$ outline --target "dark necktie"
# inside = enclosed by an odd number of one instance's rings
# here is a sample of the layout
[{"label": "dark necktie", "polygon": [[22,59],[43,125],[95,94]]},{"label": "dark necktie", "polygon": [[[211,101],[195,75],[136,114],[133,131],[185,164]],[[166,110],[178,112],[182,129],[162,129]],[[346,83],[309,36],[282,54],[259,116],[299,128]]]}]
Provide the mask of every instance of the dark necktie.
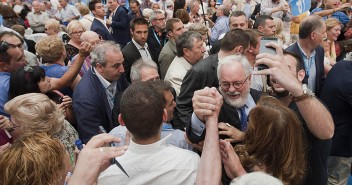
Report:
[{"label": "dark necktie", "polygon": [[239,110],[240,110],[241,122],[241,131],[244,131],[242,132],[246,131],[247,127],[247,120],[248,116],[245,111],[245,109],[246,105],[242,106]]}]

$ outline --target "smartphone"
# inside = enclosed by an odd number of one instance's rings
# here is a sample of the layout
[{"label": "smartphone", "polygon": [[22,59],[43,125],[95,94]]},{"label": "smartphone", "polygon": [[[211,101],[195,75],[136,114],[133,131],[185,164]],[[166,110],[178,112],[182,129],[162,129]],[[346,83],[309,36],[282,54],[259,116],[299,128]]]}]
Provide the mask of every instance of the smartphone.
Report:
[{"label": "smartphone", "polygon": [[[276,51],[275,49],[271,47],[268,47],[265,45],[271,42],[273,42],[278,43],[278,39],[274,37],[262,37],[260,43],[260,48],[259,53],[269,53],[275,55],[276,55]],[[268,65],[267,67],[265,64],[261,64],[257,66],[258,68],[258,70],[268,69]]]}]

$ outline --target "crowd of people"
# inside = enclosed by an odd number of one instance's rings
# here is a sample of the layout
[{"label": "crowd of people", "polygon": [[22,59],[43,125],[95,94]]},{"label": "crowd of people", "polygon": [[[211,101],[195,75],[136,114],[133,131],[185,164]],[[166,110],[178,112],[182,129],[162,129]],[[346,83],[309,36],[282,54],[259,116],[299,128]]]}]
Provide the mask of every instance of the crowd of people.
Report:
[{"label": "crowd of people", "polygon": [[117,184],[192,184],[305,185],[346,185],[352,169],[352,77],[352,41],[352,7],[349,0],[312,0],[310,9],[297,14],[292,8],[297,5],[285,0],[94,0],[87,1],[62,0],[6,0],[0,6],[0,185],[25,184],[55,184],[59,185],[94,184],[104,185]]}]

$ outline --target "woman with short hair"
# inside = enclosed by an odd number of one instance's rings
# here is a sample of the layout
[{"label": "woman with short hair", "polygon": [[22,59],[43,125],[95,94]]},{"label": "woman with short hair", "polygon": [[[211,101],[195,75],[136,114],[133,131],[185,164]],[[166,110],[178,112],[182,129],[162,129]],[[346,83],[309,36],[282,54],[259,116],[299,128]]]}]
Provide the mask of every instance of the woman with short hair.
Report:
[{"label": "woman with short hair", "polygon": [[10,131],[11,135],[15,141],[20,139],[22,137],[28,136],[37,133],[47,133],[56,138],[60,140],[70,154],[70,161],[73,167],[75,163],[75,147],[74,143],[78,138],[78,134],[76,130],[71,126],[69,122],[64,119],[64,115],[62,110],[47,96],[43,94],[39,93],[28,93],[16,97],[7,102],[4,107],[5,111],[11,116],[10,120],[13,125],[12,129]]}]

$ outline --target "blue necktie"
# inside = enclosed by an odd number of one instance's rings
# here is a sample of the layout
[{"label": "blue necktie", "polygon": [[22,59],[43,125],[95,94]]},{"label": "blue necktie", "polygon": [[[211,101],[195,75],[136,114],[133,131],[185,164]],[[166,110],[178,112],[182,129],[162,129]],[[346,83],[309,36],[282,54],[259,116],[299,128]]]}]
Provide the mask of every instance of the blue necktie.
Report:
[{"label": "blue necktie", "polygon": [[246,131],[247,127],[247,119],[248,117],[245,111],[245,109],[246,105],[242,106],[239,110],[240,110],[241,122],[241,131]]}]

